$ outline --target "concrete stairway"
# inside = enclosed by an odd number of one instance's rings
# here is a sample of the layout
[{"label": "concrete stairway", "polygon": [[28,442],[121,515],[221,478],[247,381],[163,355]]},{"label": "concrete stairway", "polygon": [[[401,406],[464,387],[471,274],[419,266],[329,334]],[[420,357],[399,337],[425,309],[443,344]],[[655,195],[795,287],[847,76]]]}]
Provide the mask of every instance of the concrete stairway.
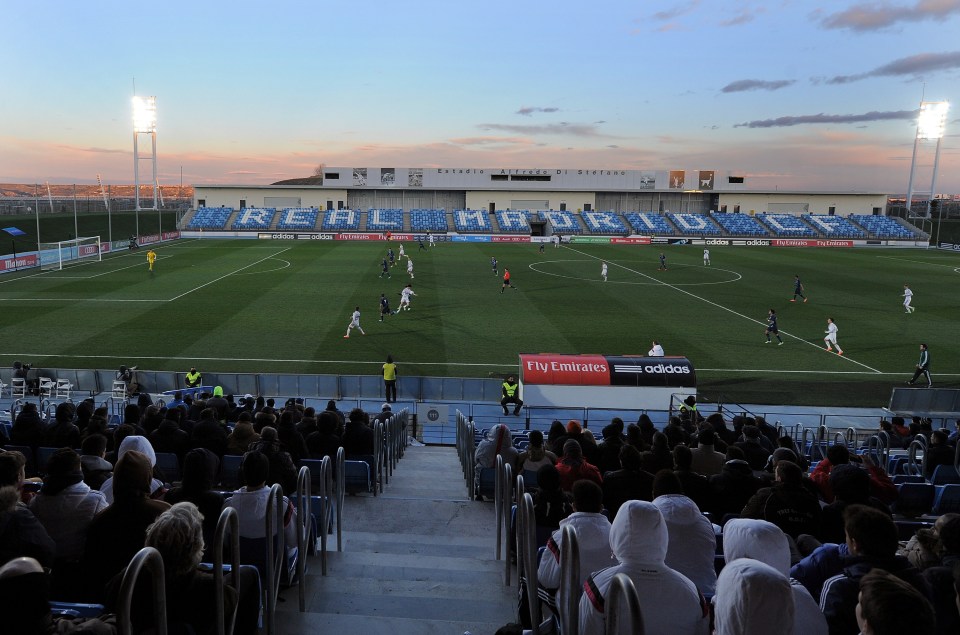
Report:
[{"label": "concrete stairway", "polygon": [[[321,576],[319,557],[311,558],[307,580],[307,612],[299,614],[297,587],[280,592],[286,600],[278,605],[278,631],[284,634],[354,633],[394,635],[433,634],[458,635],[468,630],[474,633],[494,633],[500,626],[515,620],[516,587],[503,585],[504,562],[495,560],[494,505],[469,501],[454,447],[410,447],[381,495],[347,496],[344,507],[344,552],[331,552],[327,576]],[[328,547],[336,550],[335,535]]]}]

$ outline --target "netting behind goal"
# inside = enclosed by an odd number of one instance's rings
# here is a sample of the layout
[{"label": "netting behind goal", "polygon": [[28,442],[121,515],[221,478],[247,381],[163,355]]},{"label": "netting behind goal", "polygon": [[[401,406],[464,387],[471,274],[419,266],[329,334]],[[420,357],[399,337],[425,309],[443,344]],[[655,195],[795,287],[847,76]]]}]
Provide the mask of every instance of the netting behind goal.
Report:
[{"label": "netting behind goal", "polygon": [[40,243],[38,254],[41,270],[58,270],[70,265],[85,262],[102,260],[100,238],[96,237],[83,237],[65,241],[46,243]]}]

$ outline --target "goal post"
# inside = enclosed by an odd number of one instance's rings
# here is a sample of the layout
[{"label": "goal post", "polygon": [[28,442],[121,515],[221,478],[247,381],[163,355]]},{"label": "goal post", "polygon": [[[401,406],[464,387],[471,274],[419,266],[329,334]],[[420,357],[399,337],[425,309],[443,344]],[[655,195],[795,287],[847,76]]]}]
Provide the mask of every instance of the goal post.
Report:
[{"label": "goal post", "polygon": [[84,237],[63,241],[45,243],[41,242],[39,246],[38,255],[41,270],[60,270],[67,266],[86,262],[102,260],[100,236]]}]

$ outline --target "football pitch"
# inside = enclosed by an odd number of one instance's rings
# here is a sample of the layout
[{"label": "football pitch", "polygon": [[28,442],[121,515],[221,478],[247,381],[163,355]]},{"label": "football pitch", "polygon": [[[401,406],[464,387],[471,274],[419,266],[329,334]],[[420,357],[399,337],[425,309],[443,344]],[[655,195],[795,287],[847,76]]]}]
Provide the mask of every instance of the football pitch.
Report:
[{"label": "football pitch", "polygon": [[[935,386],[956,387],[960,382],[960,330],[958,326],[960,259],[955,253],[921,250],[710,247],[712,266],[703,266],[702,247],[569,244],[561,247],[491,243],[445,243],[420,251],[416,242],[403,245],[414,263],[414,280],[406,274],[406,258],[390,269],[391,278],[380,277],[381,261],[392,242],[183,240],[155,246],[158,257],[154,273],[147,271],[146,248],[51,272],[30,271],[0,276],[0,365],[20,360],[44,367],[113,368],[123,363],[147,369],[219,371],[376,375],[387,354],[393,355],[403,375],[486,377],[517,371],[518,353],[645,354],[656,338],[668,354],[688,356],[697,370],[701,392],[712,398],[751,403],[877,406],[886,404],[891,388],[910,378],[922,342],[929,343]],[[377,320],[381,292],[396,310],[401,289],[410,282],[415,292],[411,309]],[[822,340],[828,316],[836,321],[844,356],[828,353]],[[765,343],[766,314],[771,307],[777,311],[783,345]],[[343,337],[356,305],[366,334]],[[907,316],[902,307],[903,283],[913,288],[916,312]],[[794,274],[801,277],[809,301],[792,303]],[[515,289],[500,290],[504,267],[510,268]],[[658,253],[666,254],[668,270],[659,271]],[[609,281],[600,278],[601,262],[609,264]],[[491,268],[491,256],[499,260],[496,276]]]}]

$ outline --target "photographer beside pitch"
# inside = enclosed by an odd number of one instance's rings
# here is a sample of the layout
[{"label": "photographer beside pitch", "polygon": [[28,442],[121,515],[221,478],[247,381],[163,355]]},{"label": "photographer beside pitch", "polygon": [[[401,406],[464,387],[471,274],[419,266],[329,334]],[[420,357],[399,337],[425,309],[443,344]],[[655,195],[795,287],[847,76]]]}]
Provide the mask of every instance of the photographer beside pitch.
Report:
[{"label": "photographer beside pitch", "polygon": [[121,365],[115,375],[115,381],[124,381],[127,396],[131,396],[139,392],[139,385],[136,374],[137,366],[128,367]]}]

